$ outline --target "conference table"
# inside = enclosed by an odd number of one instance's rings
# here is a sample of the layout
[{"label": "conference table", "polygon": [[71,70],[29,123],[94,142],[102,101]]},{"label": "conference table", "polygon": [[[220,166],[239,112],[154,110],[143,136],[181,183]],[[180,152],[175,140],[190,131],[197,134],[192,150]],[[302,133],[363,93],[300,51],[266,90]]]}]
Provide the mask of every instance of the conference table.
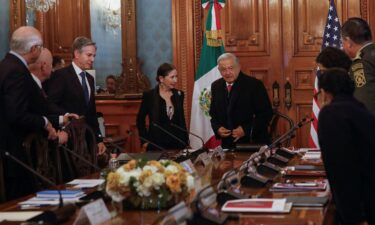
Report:
[{"label": "conference table", "polygon": [[[239,219],[233,220],[229,220],[226,224],[233,224],[254,225],[258,224],[267,225],[315,225],[334,224],[334,206],[331,199],[325,207],[293,207],[290,213],[236,213]],[[284,182],[288,180],[297,181],[304,181],[325,179],[322,177],[290,177],[279,174],[274,178],[272,182],[263,187],[241,187],[241,191],[253,197],[270,198],[283,198],[289,195],[296,196],[318,196],[323,193],[314,191],[310,192],[270,192],[269,189],[273,182]],[[131,225],[144,224],[152,224],[157,218],[166,214],[168,210],[132,210],[124,209],[122,213],[111,221],[109,221],[105,224],[127,224]],[[219,161],[216,165],[212,166],[211,175],[211,182],[214,183],[220,179],[225,172],[242,164],[252,153],[250,152],[234,152],[225,152],[225,158]],[[2,204],[0,206],[0,212],[13,211],[20,211],[17,202],[24,201],[32,196],[27,196],[22,198]],[[296,156],[289,161],[288,165],[294,165],[299,164],[301,156]],[[72,224],[79,212],[79,207],[76,212],[68,221],[62,224]],[[85,178],[98,178],[100,174],[93,174]],[[0,224],[19,224],[19,222],[1,222]],[[112,210],[111,201],[107,201],[107,207]],[[207,170],[202,166],[198,166],[197,170]],[[217,206],[218,210],[221,207]]]}]

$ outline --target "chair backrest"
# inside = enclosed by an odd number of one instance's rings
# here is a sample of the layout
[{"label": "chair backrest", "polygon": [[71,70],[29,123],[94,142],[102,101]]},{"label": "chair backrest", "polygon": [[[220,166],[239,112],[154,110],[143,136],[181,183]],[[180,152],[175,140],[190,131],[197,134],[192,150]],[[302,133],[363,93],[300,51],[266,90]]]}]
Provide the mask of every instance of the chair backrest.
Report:
[{"label": "chair backrest", "polygon": [[[24,141],[23,145],[25,152],[27,163],[30,166],[43,176],[47,178],[56,184],[61,178],[61,172],[59,175],[58,166],[59,162],[60,164],[59,155],[56,151],[56,145],[49,143],[46,137],[41,134],[37,133],[33,133],[28,135]],[[48,186],[43,182],[39,180],[35,175],[34,177],[35,189],[39,190]]]},{"label": "chair backrest", "polygon": [[[95,134],[85,121],[84,118],[76,120],[72,120],[69,125],[64,129],[69,134],[69,138],[68,142],[67,147],[87,160],[96,165],[97,165],[97,146]],[[67,169],[71,177],[65,179],[63,180],[84,176],[90,174],[94,172],[94,168],[87,164],[77,157],[73,156],[68,152],[62,149],[64,153],[63,156],[66,162],[62,165],[68,168],[62,168]]]},{"label": "chair backrest", "polygon": [[[269,133],[272,141],[276,139],[282,135],[282,134],[279,128],[280,128],[280,123],[284,123],[286,122],[288,126],[287,128],[288,130],[292,128],[294,125],[294,123],[292,119],[288,116],[280,112],[276,109],[274,109],[273,112],[273,116],[270,122],[269,127]],[[288,147],[290,146],[292,137],[285,142],[281,145]]]}]

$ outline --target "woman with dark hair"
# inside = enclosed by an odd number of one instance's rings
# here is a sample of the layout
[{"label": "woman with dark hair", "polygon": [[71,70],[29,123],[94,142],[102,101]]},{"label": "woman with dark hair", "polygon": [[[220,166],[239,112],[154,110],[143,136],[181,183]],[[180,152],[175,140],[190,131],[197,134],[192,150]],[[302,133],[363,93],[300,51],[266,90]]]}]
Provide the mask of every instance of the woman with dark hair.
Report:
[{"label": "woman with dark hair", "polygon": [[[188,144],[188,134],[175,126],[176,125],[186,130],[186,125],[183,106],[184,102],[184,93],[181,91],[176,89],[177,81],[177,71],[174,65],[166,63],[164,63],[158,67],[156,79],[159,84],[153,89],[143,93],[142,102],[137,117],[137,127],[141,138],[142,136],[145,140],[140,139],[143,150],[161,150],[151,144],[154,143],[165,149],[184,149]],[[160,130],[159,126],[163,128],[181,140],[179,141],[172,137],[161,129]],[[146,125],[146,116],[148,119],[148,128]]]},{"label": "woman with dark hair", "polygon": [[318,130],[318,138],[322,153],[322,157],[326,170],[332,193],[336,206],[338,224],[344,225],[353,224],[375,224],[375,140],[374,136],[375,118],[365,107],[365,106],[353,97],[354,87],[354,83],[348,75],[347,71],[341,68],[333,68],[324,71],[318,79],[318,85],[322,109],[319,115]]},{"label": "woman with dark hair", "polygon": [[320,70],[323,71],[329,68],[338,67],[338,68],[342,68],[348,71],[349,71],[352,62],[348,55],[342,50],[338,48],[332,47],[325,47],[319,54],[316,58],[316,62],[318,65]]}]

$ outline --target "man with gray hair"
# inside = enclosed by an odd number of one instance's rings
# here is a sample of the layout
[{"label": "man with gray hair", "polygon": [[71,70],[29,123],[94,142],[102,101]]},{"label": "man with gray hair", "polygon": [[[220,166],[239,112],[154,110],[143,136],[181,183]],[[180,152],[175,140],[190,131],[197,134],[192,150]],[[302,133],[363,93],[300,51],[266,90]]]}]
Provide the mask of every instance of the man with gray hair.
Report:
[{"label": "man with gray hair", "polygon": [[96,54],[96,43],[85,37],[77,37],[72,44],[72,53],[73,59],[70,65],[54,72],[46,86],[46,90],[50,101],[59,107],[61,113],[73,113],[84,116],[88,125],[92,128],[96,135],[98,154],[103,154],[106,150],[99,127],[96,112],[94,78],[86,70],[92,69]]},{"label": "man with gray hair", "polygon": [[235,148],[236,143],[250,143],[268,144],[270,140],[267,129],[272,116],[272,107],[265,88],[262,82],[241,72],[239,62],[236,56],[231,53],[225,53],[218,57],[218,68],[222,77],[211,84],[211,103],[210,107],[211,125],[216,137],[222,140],[222,148]]},{"label": "man with gray hair", "polygon": [[[10,51],[0,63],[0,148],[2,151],[6,150],[20,160],[25,161],[25,156],[22,144],[28,134],[36,132],[38,133],[43,132],[47,133],[49,139],[57,139],[56,131],[46,117],[35,110],[34,106],[32,84],[34,82],[28,69],[28,65],[35,62],[38,58],[43,48],[43,42],[41,34],[38,30],[32,27],[23,26],[15,30],[11,37],[10,44]],[[32,186],[33,180],[29,172],[8,158],[4,158],[4,175],[7,201],[33,192]]]}]

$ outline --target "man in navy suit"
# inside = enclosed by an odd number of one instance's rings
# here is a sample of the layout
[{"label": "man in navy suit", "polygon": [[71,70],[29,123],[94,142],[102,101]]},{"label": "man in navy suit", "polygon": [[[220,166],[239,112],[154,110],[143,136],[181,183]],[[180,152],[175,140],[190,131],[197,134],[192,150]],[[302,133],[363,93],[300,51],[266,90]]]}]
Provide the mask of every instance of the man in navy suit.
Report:
[{"label": "man in navy suit", "polygon": [[211,88],[212,95],[210,108],[211,124],[213,130],[217,138],[222,140],[222,148],[234,148],[236,143],[256,143],[265,144],[270,142],[269,135],[267,129],[273,113],[270,101],[263,83],[255,78],[243,74],[240,70],[240,65],[236,55],[229,53],[225,53],[218,57],[218,68],[221,74],[221,78],[212,83]]},{"label": "man in navy suit", "polygon": [[[28,134],[36,132],[41,133],[45,132],[49,139],[57,139],[57,134],[46,115],[35,109],[38,108],[37,104],[34,100],[33,84],[34,82],[28,69],[28,65],[35,62],[40,55],[43,47],[43,40],[40,32],[32,27],[19,27],[12,35],[10,43],[10,51],[0,63],[0,147],[1,151],[6,150],[19,159],[25,161],[25,156],[22,145],[24,140]],[[4,167],[4,176],[7,201],[33,192],[30,184],[33,182],[30,173],[20,166],[9,159],[3,157]]]},{"label": "man in navy suit", "polygon": [[96,44],[86,37],[77,37],[74,41],[72,47],[73,60],[69,66],[55,71],[45,88],[50,101],[59,107],[60,113],[64,114],[69,113],[73,113],[84,116],[88,125],[90,126],[96,135],[98,150],[98,154],[103,154],[106,150],[99,127],[96,113],[95,94],[94,80],[93,76],[86,72],[85,70],[92,69],[96,54]]}]

